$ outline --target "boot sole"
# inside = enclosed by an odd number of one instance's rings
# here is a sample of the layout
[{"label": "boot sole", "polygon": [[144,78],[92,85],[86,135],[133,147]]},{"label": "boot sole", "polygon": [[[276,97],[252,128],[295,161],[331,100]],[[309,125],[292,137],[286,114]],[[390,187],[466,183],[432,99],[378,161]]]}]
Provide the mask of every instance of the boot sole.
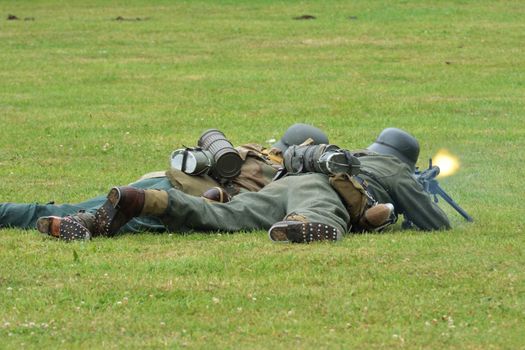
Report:
[{"label": "boot sole", "polygon": [[111,189],[107,196],[106,202],[96,211],[95,216],[95,230],[97,235],[110,236],[114,236],[117,232],[121,225],[117,224],[124,219],[122,214],[120,212],[118,206],[121,196],[120,190],[116,187]]},{"label": "boot sole", "polygon": [[[91,234],[87,228],[82,225],[78,222],[67,217],[62,218],[58,217],[48,216],[50,217],[42,217],[37,220],[37,230],[42,233],[49,236],[63,240],[67,241],[80,240],[88,240],[91,238]],[[52,225],[54,221],[59,221],[58,237],[52,233]]]},{"label": "boot sole", "polygon": [[307,222],[306,223],[300,222],[284,221],[274,224],[269,231],[269,238],[275,242],[309,243],[315,241],[337,241],[342,238],[342,234],[335,228],[329,225],[319,223]]}]

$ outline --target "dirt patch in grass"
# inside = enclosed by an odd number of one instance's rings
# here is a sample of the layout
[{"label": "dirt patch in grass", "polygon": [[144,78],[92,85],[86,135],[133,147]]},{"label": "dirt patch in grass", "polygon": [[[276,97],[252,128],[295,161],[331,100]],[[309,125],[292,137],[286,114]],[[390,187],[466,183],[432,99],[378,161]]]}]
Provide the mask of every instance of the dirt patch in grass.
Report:
[{"label": "dirt patch in grass", "polygon": [[293,17],[294,20],[311,20],[316,19],[316,17],[312,15],[300,15],[302,16]]},{"label": "dirt patch in grass", "polygon": [[117,16],[117,17],[113,19],[116,21],[141,21],[148,20],[148,18],[146,17],[140,17],[130,18],[126,18],[122,16]]}]

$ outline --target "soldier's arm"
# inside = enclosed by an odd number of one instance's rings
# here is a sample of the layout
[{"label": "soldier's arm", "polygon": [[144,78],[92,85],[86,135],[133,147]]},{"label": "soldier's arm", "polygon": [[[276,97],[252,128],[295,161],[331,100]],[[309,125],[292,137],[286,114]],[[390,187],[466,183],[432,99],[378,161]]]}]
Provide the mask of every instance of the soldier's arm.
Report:
[{"label": "soldier's arm", "polygon": [[408,172],[406,176],[400,176],[398,182],[393,190],[398,211],[403,213],[406,219],[410,220],[414,225],[423,230],[442,230],[451,228],[450,223],[448,218],[441,208],[434,202],[429,194],[423,190],[423,188]]}]

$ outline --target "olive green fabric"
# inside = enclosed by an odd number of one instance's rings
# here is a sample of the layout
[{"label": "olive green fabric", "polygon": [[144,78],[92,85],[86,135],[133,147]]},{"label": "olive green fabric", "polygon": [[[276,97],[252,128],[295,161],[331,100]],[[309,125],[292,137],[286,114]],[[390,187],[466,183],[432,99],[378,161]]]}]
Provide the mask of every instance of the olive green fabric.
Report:
[{"label": "olive green fabric", "polygon": [[156,216],[163,214],[167,208],[168,203],[168,199],[167,192],[165,191],[146,189],[144,192],[144,202],[143,207],[141,211],[141,216],[145,216],[149,215]]},{"label": "olive green fabric", "polygon": [[241,172],[237,177],[232,180],[233,184],[237,188],[239,192],[254,192],[258,191],[270,183],[278,170],[278,169],[257,158],[253,157],[247,157],[241,168]]},{"label": "olive green fabric", "polygon": [[423,230],[433,230],[446,229],[450,228],[450,223],[446,215],[425,191],[412,175],[410,167],[393,156],[374,154],[369,154],[358,157],[361,163],[361,174],[358,175],[367,181],[369,190],[379,203],[393,203],[397,214],[403,214],[405,218],[413,222],[414,225]]},{"label": "olive green fabric", "polygon": [[268,230],[273,224],[291,214],[304,216],[308,221],[331,225],[342,232],[347,232],[349,225],[350,217],[344,205],[330,184],[327,176],[323,174],[303,174],[295,176],[288,176],[271,183],[258,192],[242,193],[235,197],[228,203],[211,203],[201,198],[190,196],[176,189],[169,190],[169,204],[166,213],[162,218],[163,221],[171,231],[186,232],[193,230],[206,231],[226,231],[230,232],[244,230]]},{"label": "olive green fabric", "polygon": [[178,189],[190,195],[199,196],[207,190],[218,185],[218,182],[214,180],[214,179],[207,175],[197,176],[189,175],[177,169],[172,168],[166,171],[166,175],[173,187]]},{"label": "olive green fabric", "polygon": [[364,213],[372,204],[364,188],[355,177],[348,174],[341,173],[330,177],[330,183],[332,186],[340,196],[347,209],[350,216],[352,225],[358,224]]}]

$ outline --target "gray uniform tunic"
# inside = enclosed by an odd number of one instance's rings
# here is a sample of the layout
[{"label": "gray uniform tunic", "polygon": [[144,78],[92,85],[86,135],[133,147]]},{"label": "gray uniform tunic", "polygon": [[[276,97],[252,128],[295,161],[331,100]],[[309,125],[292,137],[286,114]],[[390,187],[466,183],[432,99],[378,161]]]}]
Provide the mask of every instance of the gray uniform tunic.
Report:
[{"label": "gray uniform tunic", "polygon": [[370,191],[376,200],[380,203],[392,203],[397,213],[402,214],[416,226],[423,230],[431,230],[446,229],[450,228],[450,223],[446,215],[425,191],[421,185],[415,180],[409,167],[393,156],[381,155],[375,155],[360,156],[362,173],[359,176],[363,178],[368,182]]}]

